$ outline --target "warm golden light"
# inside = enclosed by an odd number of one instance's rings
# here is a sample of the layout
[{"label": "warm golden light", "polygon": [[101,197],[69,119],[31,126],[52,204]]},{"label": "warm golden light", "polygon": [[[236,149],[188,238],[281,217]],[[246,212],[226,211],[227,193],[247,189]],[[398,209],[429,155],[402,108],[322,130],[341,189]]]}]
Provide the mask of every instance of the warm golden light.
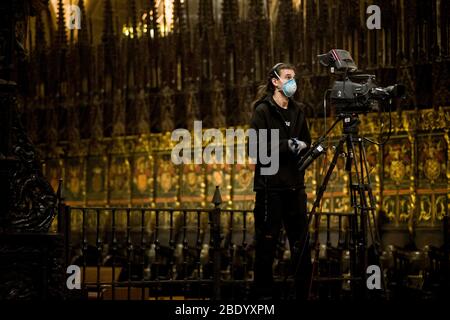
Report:
[{"label": "warm golden light", "polygon": [[[159,29],[161,36],[165,36],[172,31],[173,23],[173,7],[172,0],[160,0],[156,2],[156,7],[158,12],[158,16],[154,18],[154,13],[152,9],[148,13],[144,12],[141,18],[136,27],[134,31],[132,26],[125,24],[122,28],[122,33],[124,36],[132,38],[137,37],[139,38],[148,32],[151,38],[153,38],[155,34],[155,29],[150,29],[147,23],[148,15],[150,15],[150,20],[156,19],[159,26]],[[182,3],[185,1],[181,1]]]},{"label": "warm golden light", "polygon": [[158,0],[157,3],[158,12],[160,13],[157,19],[157,21],[160,27],[161,33],[163,36],[168,34],[171,31],[173,23],[173,1],[171,0]]},{"label": "warm golden light", "polygon": [[[62,0],[64,11],[64,13],[65,25],[67,29],[74,29],[73,25],[76,25],[75,21],[77,18],[81,19],[81,12],[79,17],[78,18],[78,13],[76,8],[78,4],[78,0]],[[58,17],[58,6],[59,0],[50,0],[50,4],[55,14],[56,20]],[[85,0],[84,2],[84,6],[87,7],[89,0]],[[71,9],[71,6],[75,6],[74,9]]]}]

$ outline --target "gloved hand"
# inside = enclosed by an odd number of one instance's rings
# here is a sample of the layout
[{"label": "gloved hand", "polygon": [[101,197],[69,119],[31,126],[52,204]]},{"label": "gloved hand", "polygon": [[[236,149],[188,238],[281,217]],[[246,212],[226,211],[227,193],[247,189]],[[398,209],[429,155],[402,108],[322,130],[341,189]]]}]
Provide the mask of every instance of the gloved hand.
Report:
[{"label": "gloved hand", "polygon": [[298,156],[301,151],[307,147],[306,143],[295,138],[290,138],[288,141],[288,147],[291,152],[295,155]]}]

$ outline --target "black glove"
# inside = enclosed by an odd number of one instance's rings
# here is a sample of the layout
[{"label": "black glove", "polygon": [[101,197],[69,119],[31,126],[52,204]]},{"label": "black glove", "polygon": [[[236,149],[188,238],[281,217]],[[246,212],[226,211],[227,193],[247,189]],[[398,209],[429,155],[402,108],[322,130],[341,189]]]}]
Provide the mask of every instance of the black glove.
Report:
[{"label": "black glove", "polygon": [[306,148],[307,147],[306,143],[295,138],[290,138],[288,141],[288,147],[291,152],[295,155],[298,156],[302,150]]}]

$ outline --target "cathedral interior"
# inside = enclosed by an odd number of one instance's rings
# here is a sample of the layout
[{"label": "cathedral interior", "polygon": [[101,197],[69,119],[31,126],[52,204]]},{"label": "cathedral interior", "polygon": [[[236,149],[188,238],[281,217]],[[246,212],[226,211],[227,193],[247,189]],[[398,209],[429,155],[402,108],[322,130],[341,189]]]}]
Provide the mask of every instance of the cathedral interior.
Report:
[{"label": "cathedral interior", "polygon": [[[253,163],[205,163],[175,164],[170,156],[176,143],[171,137],[175,129],[187,129],[205,149],[210,141],[201,134],[208,129],[248,129],[256,93],[271,67],[281,61],[295,64],[298,89],[294,98],[304,104],[313,143],[326,132],[337,117],[332,105],[324,105],[324,95],[336,79],[316,58],[334,48],[350,52],[359,70],[374,76],[380,88],[402,83],[405,95],[385,103],[374,101],[374,107],[360,115],[359,134],[378,143],[367,143],[364,155],[375,206],[369,219],[370,232],[378,234],[375,254],[381,274],[381,289],[366,292],[367,299],[390,300],[405,298],[431,300],[450,295],[450,6],[448,0],[138,0],[1,0],[0,13],[0,300],[74,299],[79,300],[170,300],[215,299],[244,300],[252,298],[254,247]],[[358,289],[352,224],[354,200],[344,157],[338,157],[310,229],[317,238],[314,249],[317,268],[313,283],[313,300],[353,300]],[[275,290],[281,300],[293,299],[289,247],[284,232],[280,235],[274,265]],[[305,175],[308,209],[312,209],[334,152],[330,147],[322,157],[312,163]],[[337,125],[326,138],[329,145],[338,143],[342,130]],[[201,121],[200,137],[195,136],[195,121]],[[378,5],[380,16],[370,11],[368,6]],[[379,27],[371,28],[370,19],[378,19]],[[73,273],[81,281],[68,282]],[[373,238],[365,247],[375,246]]]}]

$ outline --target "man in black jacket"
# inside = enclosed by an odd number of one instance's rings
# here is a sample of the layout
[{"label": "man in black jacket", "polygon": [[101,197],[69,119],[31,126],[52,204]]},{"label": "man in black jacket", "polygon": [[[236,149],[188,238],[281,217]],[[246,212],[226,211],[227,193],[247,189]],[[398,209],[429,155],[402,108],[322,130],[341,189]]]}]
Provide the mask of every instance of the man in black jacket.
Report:
[{"label": "man in black jacket", "polygon": [[[291,64],[278,63],[270,70],[266,85],[260,87],[251,122],[251,127],[257,131],[261,129],[278,130],[279,134],[279,141],[269,141],[267,148],[272,152],[279,152],[279,167],[277,173],[270,175],[261,174],[262,165],[258,157],[255,168],[254,187],[256,194],[256,201],[254,210],[255,222],[255,260],[254,271],[255,291],[258,297],[263,299],[273,297],[273,279],[272,268],[282,223],[286,231],[290,247],[292,272],[296,275],[295,279],[296,287],[296,298],[305,299],[308,291],[311,272],[311,263],[309,246],[305,247],[300,264],[299,257],[305,243],[301,243],[302,233],[306,231],[307,215],[307,200],[304,181],[304,171],[300,172],[297,166],[297,162],[303,155],[311,143],[311,139],[302,105],[291,98],[296,91],[295,70]],[[257,145],[259,149],[264,141],[260,140]]]}]

